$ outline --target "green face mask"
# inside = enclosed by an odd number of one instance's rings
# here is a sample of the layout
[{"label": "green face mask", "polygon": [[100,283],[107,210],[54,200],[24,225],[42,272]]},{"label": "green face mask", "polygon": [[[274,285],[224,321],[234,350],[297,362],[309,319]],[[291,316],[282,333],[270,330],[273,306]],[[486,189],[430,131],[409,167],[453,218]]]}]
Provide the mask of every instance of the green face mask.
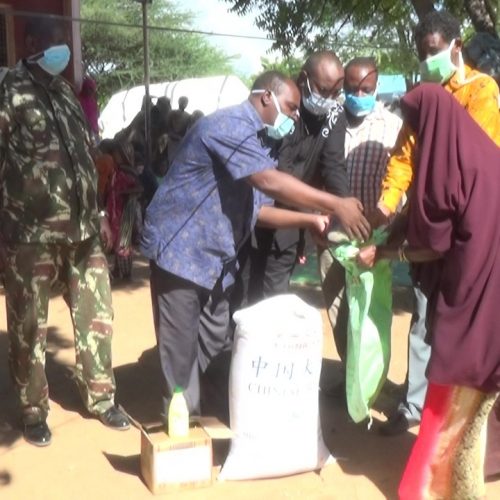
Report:
[{"label": "green face mask", "polygon": [[451,52],[455,44],[455,40],[452,40],[448,48],[434,55],[429,57],[420,63],[420,73],[422,82],[433,82],[442,84],[449,80],[454,73],[458,69],[451,60]]}]

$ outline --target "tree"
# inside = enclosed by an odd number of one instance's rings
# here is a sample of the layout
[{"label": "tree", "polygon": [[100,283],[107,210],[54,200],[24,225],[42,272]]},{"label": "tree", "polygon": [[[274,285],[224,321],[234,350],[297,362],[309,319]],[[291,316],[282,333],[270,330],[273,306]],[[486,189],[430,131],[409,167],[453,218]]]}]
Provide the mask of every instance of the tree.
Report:
[{"label": "tree", "polygon": [[[131,0],[82,0],[82,18],[89,21],[82,23],[82,58],[85,72],[91,75],[98,83],[100,100],[104,102],[116,91],[143,83],[143,44],[141,22],[141,4]],[[200,35],[181,30],[189,30],[188,14],[178,11],[169,0],[156,0],[149,7],[148,25],[154,27],[168,28],[173,30],[150,29],[150,55],[151,61],[150,76],[152,82],[221,74],[231,72],[230,58],[221,51],[213,47]],[[138,27],[124,27],[117,24],[136,25]]]},{"label": "tree", "polygon": [[[293,56],[278,60],[270,60],[269,58],[261,57],[262,70],[267,71],[274,70],[279,71],[288,76],[292,78],[298,77],[304,61],[300,58],[294,57]],[[258,75],[255,75],[254,79]]]},{"label": "tree", "polygon": [[499,1],[494,8],[491,0],[464,0],[464,6],[476,31],[481,31],[489,33],[498,38],[497,27],[497,16],[499,12],[500,3]]},{"label": "tree", "polygon": [[224,0],[232,6],[230,10],[239,14],[247,14],[256,11],[256,25],[269,33],[275,40],[273,48],[279,50],[287,57],[299,50],[307,52],[323,48],[334,48],[342,60],[348,60],[354,55],[370,55],[375,57],[383,71],[404,73],[409,79],[413,78],[418,66],[412,34],[414,28],[419,19],[432,10],[439,8],[445,8],[459,18],[466,26],[471,23],[476,31],[486,31],[498,36],[497,30],[499,25],[500,0],[396,0],[310,0],[306,3],[302,0]]}]

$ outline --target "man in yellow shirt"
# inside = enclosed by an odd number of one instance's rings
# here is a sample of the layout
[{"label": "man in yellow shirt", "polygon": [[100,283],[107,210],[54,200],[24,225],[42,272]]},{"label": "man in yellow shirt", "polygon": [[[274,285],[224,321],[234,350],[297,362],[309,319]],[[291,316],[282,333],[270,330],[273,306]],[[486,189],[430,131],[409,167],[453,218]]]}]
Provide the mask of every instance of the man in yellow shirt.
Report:
[{"label": "man in yellow shirt", "polygon": [[[494,79],[489,76],[471,68],[463,63],[461,54],[462,42],[458,36],[447,41],[444,34],[437,31],[419,35],[418,29],[430,18],[435,22],[452,16],[444,12],[433,12],[428,16],[418,26],[415,34],[419,57],[423,63],[427,57],[449,53],[451,61],[456,68],[446,81],[441,82],[446,90],[450,92],[490,137],[500,146],[500,116],[498,106],[499,89]],[[397,207],[404,193],[409,189],[413,176],[413,164],[411,159],[415,146],[415,136],[406,124],[402,129],[397,141],[394,152],[388,164],[387,172],[382,184],[382,190],[378,208],[387,217],[395,213]]]},{"label": "man in yellow shirt", "polygon": [[[498,105],[499,89],[494,79],[465,65],[462,58],[462,45],[459,22],[447,12],[435,11],[427,15],[418,25],[415,31],[415,38],[420,64],[421,80],[442,84],[446,90],[452,94],[496,144],[500,146],[500,115]],[[412,425],[417,424],[420,420],[427,387],[425,371],[430,354],[430,347],[425,343],[427,299],[415,283],[414,289],[416,302],[409,335],[409,358],[406,385],[407,392],[396,413],[390,416],[386,424],[381,427],[381,434],[392,435],[404,432]],[[403,196],[411,186],[414,165],[412,159],[415,149],[415,135],[405,124],[400,133],[393,153],[388,164],[386,174],[382,182],[382,189],[376,212],[371,217],[372,226],[376,226],[388,221],[394,213]]]}]

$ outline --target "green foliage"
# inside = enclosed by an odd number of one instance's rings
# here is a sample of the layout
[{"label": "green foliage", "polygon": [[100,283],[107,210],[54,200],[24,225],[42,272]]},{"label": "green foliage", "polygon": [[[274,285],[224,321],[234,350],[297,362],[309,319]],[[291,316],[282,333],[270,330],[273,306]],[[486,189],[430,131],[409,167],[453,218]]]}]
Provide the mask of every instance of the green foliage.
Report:
[{"label": "green foliage", "polygon": [[261,60],[262,67],[262,71],[276,70],[281,72],[287,76],[291,78],[296,79],[299,74],[304,61],[302,58],[294,57],[287,57],[283,59],[276,59],[271,61],[269,58],[262,57]]},{"label": "green foliage", "polygon": [[434,8],[445,8],[461,20],[465,30],[475,21],[467,16],[465,6],[468,0],[440,0],[436,1],[420,0],[310,0],[306,3],[302,0],[224,0],[232,6],[231,10],[241,15],[253,13],[256,15],[256,25],[268,32],[275,41],[273,48],[282,52],[285,60],[300,50],[306,54],[318,49],[333,49],[345,63],[354,56],[372,56],[376,58],[381,72],[392,74],[403,73],[409,82],[413,80],[418,67],[418,62],[412,36],[413,29],[418,21],[417,12],[421,14]]},{"label": "green foliage", "polygon": [[294,57],[290,56],[290,57],[272,59],[265,57],[261,57],[261,70],[256,74],[249,76],[240,76],[240,78],[250,89],[254,81],[262,72],[273,70],[279,71],[293,79],[297,79],[304,62],[304,58]]},{"label": "green foliage", "polygon": [[[118,90],[143,83],[143,37],[142,28],[117,26],[85,22],[82,26],[82,57],[85,71],[93,76],[98,84],[100,101],[104,102]],[[170,31],[150,29],[150,77],[152,83],[166,80],[170,81],[184,78],[226,74],[232,71],[229,58],[221,51],[210,45],[201,35],[177,31]],[[133,0],[82,0],[82,18],[115,23],[142,25],[142,11],[141,4]],[[148,8],[148,26],[181,29],[190,29],[189,14],[177,10],[169,0],[155,0]]]}]

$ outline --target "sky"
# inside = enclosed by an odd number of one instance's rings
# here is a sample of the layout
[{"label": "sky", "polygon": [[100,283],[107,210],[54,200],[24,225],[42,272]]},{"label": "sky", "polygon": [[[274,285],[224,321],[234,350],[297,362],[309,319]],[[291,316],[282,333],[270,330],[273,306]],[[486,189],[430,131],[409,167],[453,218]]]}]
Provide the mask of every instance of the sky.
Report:
[{"label": "sky", "polygon": [[[193,28],[211,32],[266,37],[266,33],[262,31],[253,24],[254,16],[250,15],[242,17],[228,11],[232,4],[219,0],[176,0],[176,4],[179,9],[185,11],[189,10],[195,14],[193,21]],[[261,71],[260,57],[276,58],[271,54],[265,54],[272,44],[270,41],[216,36],[207,36],[208,41],[230,55],[238,56],[232,62],[234,69],[245,76],[253,75]]]}]

